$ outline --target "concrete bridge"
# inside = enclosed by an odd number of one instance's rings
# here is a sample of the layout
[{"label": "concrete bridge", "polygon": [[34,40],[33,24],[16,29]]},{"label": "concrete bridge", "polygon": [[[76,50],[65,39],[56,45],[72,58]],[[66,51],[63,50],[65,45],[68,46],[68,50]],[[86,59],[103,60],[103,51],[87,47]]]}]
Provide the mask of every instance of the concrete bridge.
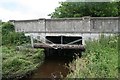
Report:
[{"label": "concrete bridge", "polygon": [[[118,17],[83,17],[79,18],[68,18],[50,19],[42,19],[24,20],[9,20],[14,24],[15,28],[15,31],[18,32],[23,32],[27,35],[28,33],[31,37],[32,48],[33,47],[45,47],[43,48],[50,47],[56,49],[60,48],[67,49],[65,48],[76,49],[83,49],[84,41],[84,40],[89,39],[93,37],[94,38],[96,38],[100,35],[97,35],[101,33],[110,34],[115,34],[119,32],[120,22],[120,18]],[[40,44],[34,44],[33,38],[41,42]]]}]

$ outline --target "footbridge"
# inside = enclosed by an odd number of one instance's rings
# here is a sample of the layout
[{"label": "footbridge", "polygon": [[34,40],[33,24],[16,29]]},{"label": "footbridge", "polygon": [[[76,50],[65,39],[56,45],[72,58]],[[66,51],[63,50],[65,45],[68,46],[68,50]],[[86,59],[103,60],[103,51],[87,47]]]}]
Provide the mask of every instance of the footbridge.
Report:
[{"label": "footbridge", "polygon": [[[32,47],[36,47],[36,48],[40,47],[43,48],[64,49],[77,49],[84,50],[85,40],[88,39],[94,38],[98,38],[98,37],[100,33],[111,34],[115,34],[119,32],[120,22],[120,21],[119,17],[90,17],[86,16],[88,17],[74,18],[64,18],[48,19],[40,18],[42,19],[25,20],[9,20],[14,24],[15,28],[15,31],[18,32],[24,32],[26,35],[31,36],[31,41]],[[36,41],[40,43],[35,43],[34,40],[38,40]]]}]

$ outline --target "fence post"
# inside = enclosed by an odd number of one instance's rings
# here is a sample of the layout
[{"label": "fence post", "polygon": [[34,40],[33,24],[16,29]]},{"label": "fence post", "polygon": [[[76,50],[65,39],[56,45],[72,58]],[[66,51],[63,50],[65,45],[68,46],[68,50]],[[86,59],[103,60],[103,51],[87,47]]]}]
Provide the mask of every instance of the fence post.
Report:
[{"label": "fence post", "polygon": [[31,47],[34,48],[33,36],[32,34],[30,35],[31,41]]}]

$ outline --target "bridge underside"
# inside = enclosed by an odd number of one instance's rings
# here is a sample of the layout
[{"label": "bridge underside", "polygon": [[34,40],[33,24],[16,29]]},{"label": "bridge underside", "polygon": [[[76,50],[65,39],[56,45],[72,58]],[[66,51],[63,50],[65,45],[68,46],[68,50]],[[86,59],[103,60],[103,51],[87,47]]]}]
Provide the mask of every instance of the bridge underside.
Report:
[{"label": "bridge underside", "polygon": [[40,43],[38,42],[39,43],[34,43],[33,47],[34,45],[34,48],[47,48],[60,49],[76,49],[85,50],[84,46],[82,44],[82,37],[80,36],[46,36],[45,39],[46,39],[45,42]]},{"label": "bridge underside", "polygon": [[[86,46],[82,45],[82,37],[80,36],[67,36],[63,35],[65,36],[46,36],[45,38],[45,42],[41,42],[43,41],[36,43],[33,44],[34,48],[44,48],[45,49],[45,53],[46,57],[49,56],[54,55],[56,55],[59,56],[57,55],[62,56],[70,56],[68,57],[72,56],[70,57],[75,56],[77,56],[75,55],[81,56],[81,52],[84,51],[85,51],[85,47]],[[69,55],[66,54],[70,53],[69,54]],[[60,54],[55,54],[58,53]]]},{"label": "bridge underside", "polygon": [[[77,41],[72,44],[78,44],[78,45],[82,44],[82,37],[80,36],[46,36],[46,39],[56,44],[67,44],[74,41]],[[50,43],[48,42],[46,41],[46,43]],[[78,41],[75,40],[80,40]]]}]

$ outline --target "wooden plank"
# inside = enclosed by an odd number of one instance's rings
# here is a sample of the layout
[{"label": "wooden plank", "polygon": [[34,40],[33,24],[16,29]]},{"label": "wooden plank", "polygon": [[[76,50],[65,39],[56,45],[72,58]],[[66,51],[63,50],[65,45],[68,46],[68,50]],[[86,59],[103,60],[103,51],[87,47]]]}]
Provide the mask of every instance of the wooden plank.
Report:
[{"label": "wooden plank", "polygon": [[72,45],[60,44],[53,44],[55,45],[51,44],[45,44],[39,43],[35,43],[34,46],[34,48],[49,48],[62,49],[76,49],[85,50],[85,46],[83,45]]}]

